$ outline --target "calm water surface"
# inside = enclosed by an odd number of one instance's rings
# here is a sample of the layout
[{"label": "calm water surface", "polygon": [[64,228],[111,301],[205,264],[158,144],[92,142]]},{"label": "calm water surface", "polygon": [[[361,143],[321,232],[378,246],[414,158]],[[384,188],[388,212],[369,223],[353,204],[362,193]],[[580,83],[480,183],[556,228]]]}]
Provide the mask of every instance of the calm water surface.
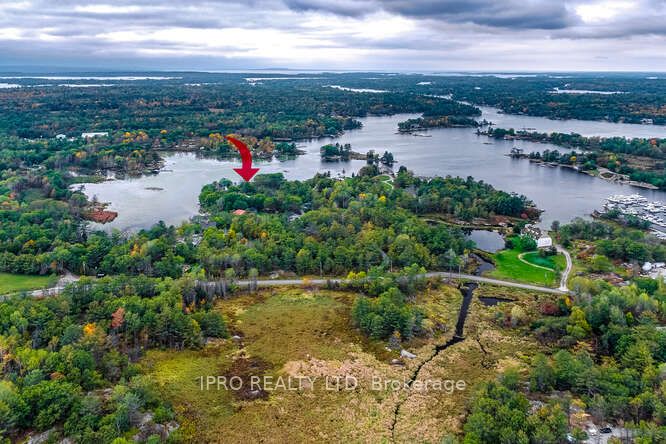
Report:
[{"label": "calm water surface", "polygon": [[494,253],[505,248],[505,241],[501,234],[494,231],[486,230],[471,230],[467,237],[475,243],[477,248],[492,253]]},{"label": "calm water surface", "polygon": [[[514,145],[528,152],[547,149],[561,149],[552,145],[521,141],[492,141],[484,136],[477,136],[472,128],[435,129],[428,132],[426,137],[396,133],[397,123],[415,115],[403,114],[389,117],[369,117],[360,119],[364,125],[362,129],[349,131],[339,138],[325,138],[298,144],[308,153],[291,160],[258,163],[262,173],[283,172],[288,179],[308,179],[318,172],[330,171],[334,175],[349,175],[362,167],[365,161],[322,163],[319,157],[319,147],[330,142],[351,143],[355,151],[364,152],[370,149],[393,152],[398,162],[395,168],[403,165],[422,176],[471,176],[491,184],[497,188],[526,195],[544,210],[541,225],[547,228],[553,220],[565,222],[577,216],[587,216],[595,209],[600,208],[605,198],[612,194],[640,193],[652,200],[666,201],[666,193],[611,183],[563,168],[545,167],[505,156]],[[167,154],[164,171],[157,175],[138,178],[83,185],[85,193],[90,197],[96,196],[101,201],[110,203],[109,208],[120,213],[114,222],[104,225],[104,229],[136,230],[149,227],[159,220],[176,225],[198,213],[198,196],[202,186],[222,178],[239,179],[233,169],[240,162],[198,158],[192,153]],[[640,137],[666,137],[666,127],[571,120],[556,121],[543,118],[500,114],[493,108],[483,107],[483,118],[493,121],[500,127],[533,128],[542,132],[575,132],[585,135]]]},{"label": "calm water surface", "polygon": [[666,137],[666,127],[657,125],[625,124],[600,121],[588,121],[571,119],[567,120],[553,120],[541,117],[537,117],[500,113],[497,108],[489,107],[479,107],[482,111],[482,117],[494,123],[501,128],[513,128],[517,130],[528,129],[535,131],[547,133],[553,132],[568,133],[576,133],[586,136],[595,136],[610,137],[619,136],[633,138]]}]

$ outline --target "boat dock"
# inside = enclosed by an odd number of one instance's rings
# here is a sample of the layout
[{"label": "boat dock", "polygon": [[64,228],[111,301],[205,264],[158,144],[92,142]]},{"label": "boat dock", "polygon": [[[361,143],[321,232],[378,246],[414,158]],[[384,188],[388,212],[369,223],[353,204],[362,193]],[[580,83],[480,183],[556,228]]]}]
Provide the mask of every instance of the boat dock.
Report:
[{"label": "boat dock", "polygon": [[655,236],[666,240],[666,204],[659,201],[648,201],[648,199],[638,194],[626,195],[618,195],[608,197],[604,206],[606,212],[613,211],[617,211],[624,216],[632,216],[650,223],[651,230]]}]

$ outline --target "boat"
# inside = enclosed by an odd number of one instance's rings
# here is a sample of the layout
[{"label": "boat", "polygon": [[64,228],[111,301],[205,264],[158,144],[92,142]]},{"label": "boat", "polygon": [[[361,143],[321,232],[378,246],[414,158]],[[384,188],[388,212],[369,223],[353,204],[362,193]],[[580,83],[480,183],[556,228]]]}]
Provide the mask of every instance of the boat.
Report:
[{"label": "boat", "polygon": [[647,198],[638,194],[626,195],[618,195],[609,196],[603,206],[604,211],[619,211],[621,214],[635,216],[655,226],[662,227],[666,227],[666,222],[663,217],[666,217],[666,205],[659,201],[650,202]]}]

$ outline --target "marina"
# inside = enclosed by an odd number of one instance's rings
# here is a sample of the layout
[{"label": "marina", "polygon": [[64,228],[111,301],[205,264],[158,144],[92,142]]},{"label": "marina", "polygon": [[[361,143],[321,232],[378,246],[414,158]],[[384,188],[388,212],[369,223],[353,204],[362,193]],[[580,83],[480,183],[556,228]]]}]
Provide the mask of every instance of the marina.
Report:
[{"label": "marina", "polygon": [[634,217],[645,222],[649,223],[649,227],[654,235],[661,239],[666,239],[666,204],[660,201],[651,201],[642,195],[636,194],[627,195],[615,194],[607,198],[604,207],[605,214],[613,213],[626,217]]}]

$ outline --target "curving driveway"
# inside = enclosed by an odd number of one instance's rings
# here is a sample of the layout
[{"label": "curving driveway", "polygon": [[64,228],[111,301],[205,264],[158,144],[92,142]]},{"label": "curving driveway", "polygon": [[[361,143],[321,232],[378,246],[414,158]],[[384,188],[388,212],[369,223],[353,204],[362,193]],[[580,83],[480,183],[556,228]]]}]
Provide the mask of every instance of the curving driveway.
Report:
[{"label": "curving driveway", "polygon": [[572,259],[569,252],[566,249],[559,245],[556,246],[557,251],[561,253],[565,256],[566,262],[566,269],[562,272],[559,290],[564,292],[568,292],[567,282],[570,273],[572,269]]},{"label": "curving driveway", "polygon": [[555,270],[551,268],[536,264],[530,262],[523,258],[527,254],[535,252],[533,251],[528,251],[530,252],[525,252],[521,253],[518,255],[518,259],[522,262],[528,265],[538,268],[553,272],[555,272]]}]

